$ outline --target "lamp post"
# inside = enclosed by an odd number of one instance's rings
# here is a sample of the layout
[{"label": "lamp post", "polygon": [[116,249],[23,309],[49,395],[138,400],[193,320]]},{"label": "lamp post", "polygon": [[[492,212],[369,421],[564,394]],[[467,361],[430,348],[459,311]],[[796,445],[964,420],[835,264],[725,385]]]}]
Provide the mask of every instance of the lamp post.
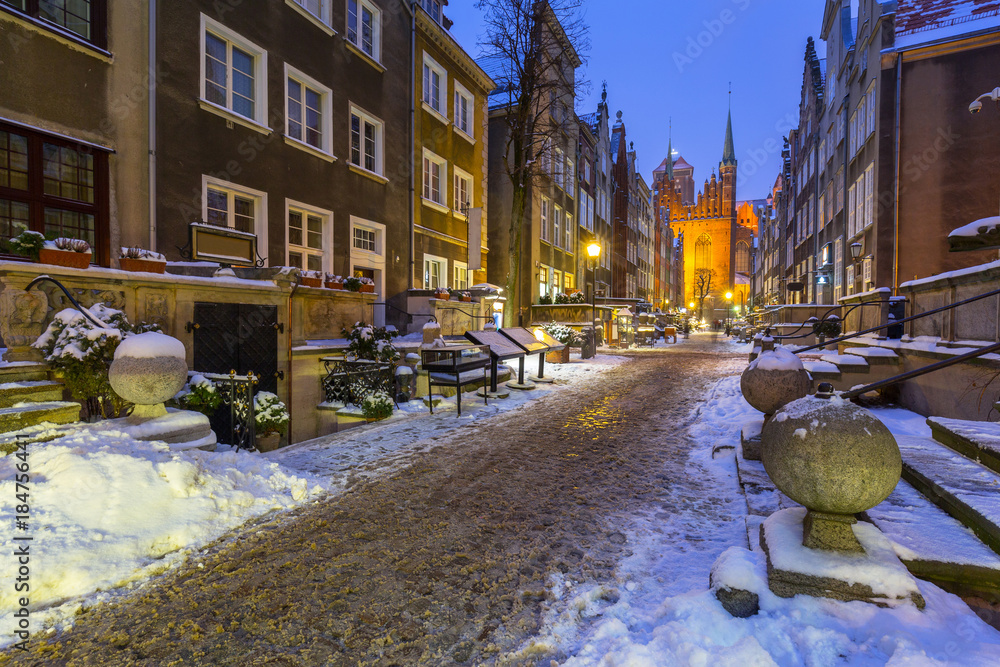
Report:
[{"label": "lamp post", "polygon": [[601,247],[596,241],[591,243],[587,247],[587,251],[592,263],[592,311],[591,334],[591,352],[596,355],[597,338],[596,333],[596,275],[597,261],[601,252]]},{"label": "lamp post", "polygon": [[731,302],[733,298],[733,294],[731,291],[725,293],[725,296],[727,304],[726,311],[727,309],[726,328],[726,335],[729,335],[731,328],[731,317],[732,309]]}]

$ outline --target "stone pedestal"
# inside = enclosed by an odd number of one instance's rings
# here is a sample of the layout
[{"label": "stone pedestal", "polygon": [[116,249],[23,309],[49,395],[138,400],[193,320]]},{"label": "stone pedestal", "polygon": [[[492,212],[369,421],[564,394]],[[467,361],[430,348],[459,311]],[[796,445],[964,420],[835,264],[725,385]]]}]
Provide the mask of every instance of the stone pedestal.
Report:
[{"label": "stone pedestal", "polygon": [[858,521],[851,515],[825,513],[809,510],[803,521],[803,546],[813,549],[818,549],[849,552],[864,553],[862,546],[855,536],[852,527]]},{"label": "stone pedestal", "polygon": [[801,544],[806,512],[805,508],[790,508],[775,513],[762,524],[760,530],[760,544],[767,558],[768,587],[776,596],[788,598],[801,594],[844,601],[861,601],[887,608],[911,603],[919,609],[924,609],[925,603],[914,579],[897,557],[889,540],[871,524],[843,525],[853,532],[863,551],[850,553],[811,549]]},{"label": "stone pedestal", "polygon": [[759,419],[746,422],[741,429],[741,447],[744,460],[757,461],[761,461],[761,456],[762,446],[761,431],[765,423],[765,419]]}]

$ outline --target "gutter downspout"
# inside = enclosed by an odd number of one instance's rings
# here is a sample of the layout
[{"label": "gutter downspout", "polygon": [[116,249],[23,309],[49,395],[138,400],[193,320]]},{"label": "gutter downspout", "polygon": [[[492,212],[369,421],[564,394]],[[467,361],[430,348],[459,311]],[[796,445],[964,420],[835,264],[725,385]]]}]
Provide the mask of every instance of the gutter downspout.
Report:
[{"label": "gutter downspout", "polygon": [[294,407],[293,396],[293,362],[292,351],[293,329],[292,325],[293,321],[292,313],[293,309],[293,297],[299,285],[299,279],[296,278],[289,293],[287,303],[286,329],[287,341],[287,349],[288,368],[286,376],[286,389],[289,420],[287,429],[289,444],[292,444],[293,430]]},{"label": "gutter downspout", "polygon": [[902,63],[903,57],[901,53],[897,56],[895,114],[895,179],[893,233],[893,272],[892,295],[898,296],[899,251],[898,247],[899,237],[899,198],[900,176],[901,130],[900,124],[901,120],[901,96]]},{"label": "gutter downspout", "polygon": [[410,114],[408,130],[410,165],[409,212],[409,272],[407,284],[409,289],[413,289],[415,285],[415,182],[416,175],[415,160],[416,156],[415,135],[415,127],[416,105],[415,101],[416,77],[416,48],[417,10],[410,5],[411,15],[411,42],[409,108]]},{"label": "gutter downspout", "polygon": [[157,180],[156,176],[157,158],[157,112],[156,108],[157,100],[157,80],[156,51],[157,43],[156,0],[149,0],[148,21],[148,52],[147,71],[150,76],[148,84],[148,177],[149,235],[148,246],[151,251],[156,252],[157,248]]}]

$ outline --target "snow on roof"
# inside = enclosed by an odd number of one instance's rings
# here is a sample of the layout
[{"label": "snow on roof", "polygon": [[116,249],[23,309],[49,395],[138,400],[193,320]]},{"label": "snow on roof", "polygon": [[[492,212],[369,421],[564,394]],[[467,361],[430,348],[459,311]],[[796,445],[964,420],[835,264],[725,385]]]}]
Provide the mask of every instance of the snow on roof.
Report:
[{"label": "snow on roof", "polygon": [[1000,28],[1000,0],[900,0],[895,19],[896,49],[903,50],[930,43],[951,39],[970,33]]},{"label": "snow on roof", "polygon": [[978,220],[961,227],[955,229],[950,232],[949,237],[974,237],[1000,228],[1000,216],[993,216]]},{"label": "snow on roof", "polygon": [[693,166],[686,162],[682,156],[679,156],[677,160],[675,161],[673,166],[675,170],[684,169],[692,169],[693,171]]}]

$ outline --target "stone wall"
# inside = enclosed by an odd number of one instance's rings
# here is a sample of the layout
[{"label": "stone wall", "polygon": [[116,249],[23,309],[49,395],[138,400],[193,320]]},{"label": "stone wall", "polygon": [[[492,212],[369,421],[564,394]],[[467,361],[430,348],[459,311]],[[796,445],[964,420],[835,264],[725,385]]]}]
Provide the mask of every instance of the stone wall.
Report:
[{"label": "stone wall", "polygon": [[[843,333],[859,331],[883,324],[888,322],[889,307],[888,302],[891,292],[887,287],[840,298],[844,320]],[[886,337],[886,330],[876,332],[876,336],[882,338]]]},{"label": "stone wall", "polygon": [[[570,324],[589,325],[593,317],[592,304],[560,304],[542,305],[536,304],[531,306],[531,324],[546,324],[552,322]],[[596,309],[597,318],[606,321],[611,320],[612,308],[598,305]]]},{"label": "stone wall", "polygon": [[[903,283],[900,287],[900,294],[906,297],[908,302],[907,315],[918,314],[997,289],[1000,285],[1000,262],[993,262],[982,266],[920,280]],[[994,296],[905,324],[909,336],[932,336],[941,338],[944,342],[973,341],[1000,342],[1000,297]]]}]

